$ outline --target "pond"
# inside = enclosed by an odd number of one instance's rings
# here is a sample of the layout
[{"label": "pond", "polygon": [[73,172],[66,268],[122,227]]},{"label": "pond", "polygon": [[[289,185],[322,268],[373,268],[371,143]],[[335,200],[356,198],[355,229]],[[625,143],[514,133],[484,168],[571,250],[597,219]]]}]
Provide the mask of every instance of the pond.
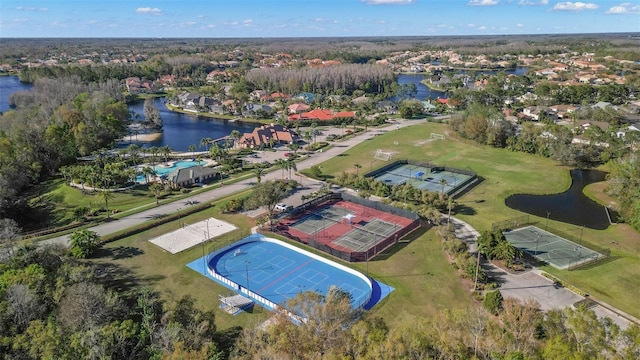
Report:
[{"label": "pond", "polygon": [[610,215],[615,222],[615,214],[602,205],[597,203],[584,195],[583,188],[591,183],[600,182],[605,180],[606,173],[601,171],[593,170],[571,170],[570,173],[572,181],[571,187],[563,193],[550,195],[539,195],[519,194],[508,197],[505,201],[506,205],[513,209],[534,215],[544,218],[549,217],[549,219],[598,230],[606,229],[610,224]]}]

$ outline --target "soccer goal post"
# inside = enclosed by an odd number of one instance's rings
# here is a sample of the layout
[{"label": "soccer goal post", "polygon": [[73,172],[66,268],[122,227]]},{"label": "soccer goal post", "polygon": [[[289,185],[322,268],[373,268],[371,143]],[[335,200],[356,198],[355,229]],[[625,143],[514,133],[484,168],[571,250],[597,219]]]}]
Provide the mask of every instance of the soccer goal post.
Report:
[{"label": "soccer goal post", "polygon": [[390,152],[386,152],[381,149],[377,149],[373,159],[385,161],[389,161],[391,159],[392,153]]},{"label": "soccer goal post", "polygon": [[443,134],[433,133],[430,134],[430,139],[435,140],[444,140],[445,138]]}]

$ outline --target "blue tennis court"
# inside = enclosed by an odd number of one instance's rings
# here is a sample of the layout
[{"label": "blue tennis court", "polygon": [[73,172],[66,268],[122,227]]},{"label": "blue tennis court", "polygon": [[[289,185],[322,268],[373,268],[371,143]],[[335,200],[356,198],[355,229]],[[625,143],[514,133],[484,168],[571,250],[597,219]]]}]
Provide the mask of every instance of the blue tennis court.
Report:
[{"label": "blue tennis court", "polygon": [[398,164],[392,168],[382,171],[373,178],[376,180],[391,185],[401,185],[407,183],[411,184],[416,189],[438,192],[449,194],[461,186],[467,183],[472,177],[468,175],[444,170],[442,167],[436,167],[430,168],[422,166],[409,164]]},{"label": "blue tennis court", "polygon": [[282,304],[300,292],[313,291],[326,296],[330,289],[336,287],[351,294],[353,308],[366,307],[375,292],[380,292],[378,283],[374,286],[369,278],[357,271],[278,240],[267,238],[259,234],[255,234],[206,256],[206,267],[200,259],[187,265],[192,269],[201,272],[206,269],[207,275],[223,285],[272,309],[276,306]]}]

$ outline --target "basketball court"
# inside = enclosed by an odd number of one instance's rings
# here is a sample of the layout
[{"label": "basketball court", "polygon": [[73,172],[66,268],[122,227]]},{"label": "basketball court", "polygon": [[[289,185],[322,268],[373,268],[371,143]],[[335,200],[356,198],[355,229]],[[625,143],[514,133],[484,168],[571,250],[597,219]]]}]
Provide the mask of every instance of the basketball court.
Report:
[{"label": "basketball court", "polygon": [[606,257],[605,255],[585,247],[532,225],[505,232],[504,236],[512,245],[542,261],[548,263],[554,267],[562,270],[579,265],[589,263],[600,259]]}]

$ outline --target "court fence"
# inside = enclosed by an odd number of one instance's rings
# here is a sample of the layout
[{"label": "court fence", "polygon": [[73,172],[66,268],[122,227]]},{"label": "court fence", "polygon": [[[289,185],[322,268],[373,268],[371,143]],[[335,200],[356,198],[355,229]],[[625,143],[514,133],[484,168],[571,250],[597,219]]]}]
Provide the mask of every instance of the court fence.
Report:
[{"label": "court fence", "polygon": [[364,174],[364,178],[371,177],[376,177],[383,174],[396,167],[402,165],[407,165],[418,166],[434,170],[443,171],[469,176],[467,180],[461,182],[452,188],[448,193],[451,194],[456,194],[461,192],[473,183],[474,183],[477,178],[477,172],[470,170],[439,165],[429,162],[420,162],[407,159],[399,159],[382,167]]},{"label": "court fence", "polygon": [[[547,225],[544,226],[544,230],[550,233],[570,241],[581,246],[601,254],[592,258],[581,258],[571,262],[568,266],[567,270],[574,270],[588,266],[592,266],[596,263],[607,260],[611,255],[610,249],[598,246],[591,243],[585,243],[582,239],[583,227],[574,227],[567,230],[563,230]],[[492,232],[498,231],[502,231],[521,228],[526,226],[538,224],[538,222],[531,219],[529,215],[524,215],[522,216],[516,217],[498,222],[492,223]],[[580,230],[580,235],[571,234],[567,231],[576,231]]]},{"label": "court fence", "polygon": [[[330,193],[328,194],[308,201],[297,207],[289,213],[289,216],[297,216],[316,209],[322,206],[331,204],[340,201],[347,201],[381,211],[413,220],[410,224],[398,230],[383,238],[368,249],[364,251],[343,251],[319,242],[312,236],[302,239],[294,237],[287,233],[280,234],[304,243],[314,248],[349,262],[357,262],[368,261],[384,250],[393,245],[405,236],[417,229],[423,224],[419,215],[411,211],[394,207],[393,206],[355,196],[345,193]],[[275,232],[280,232],[277,228]]]},{"label": "court fence", "polygon": [[506,230],[515,229],[529,225],[532,225],[536,222],[532,222],[529,215],[524,215],[522,216],[516,217],[497,222],[492,223],[491,229],[492,233],[498,231],[502,231]]}]

